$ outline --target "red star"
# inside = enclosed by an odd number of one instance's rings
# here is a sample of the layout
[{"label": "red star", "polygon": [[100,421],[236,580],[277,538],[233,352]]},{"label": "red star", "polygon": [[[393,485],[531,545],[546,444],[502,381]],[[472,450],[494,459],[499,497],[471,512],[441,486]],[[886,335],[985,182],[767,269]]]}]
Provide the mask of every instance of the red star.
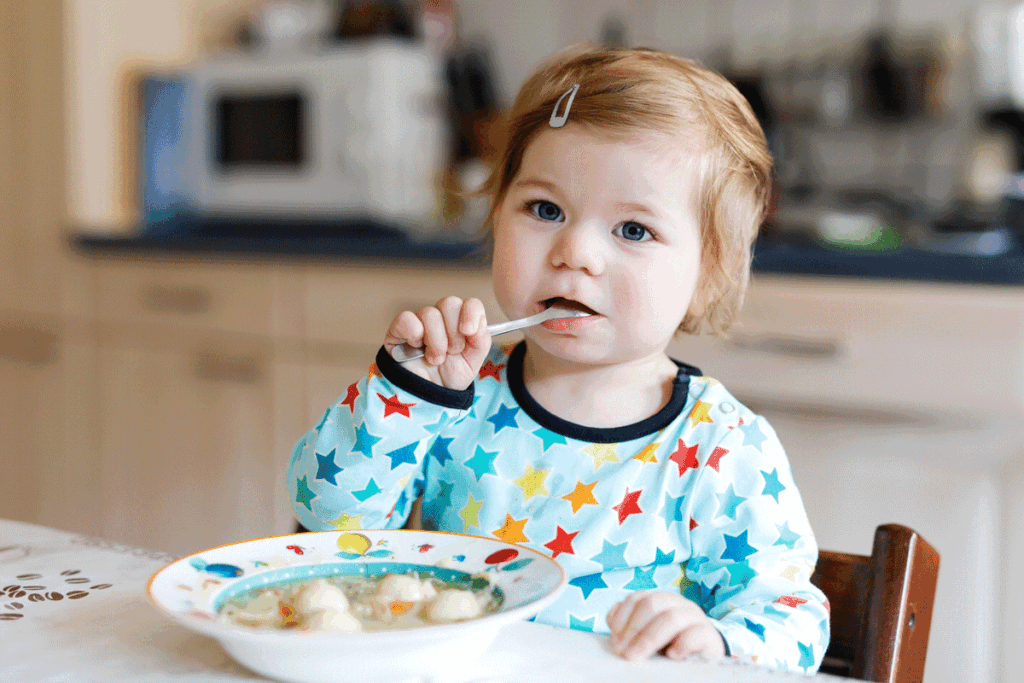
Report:
[{"label": "red star", "polygon": [[830,616],[831,612],[830,603],[828,599],[826,597],[823,604],[827,612]]},{"label": "red star", "polygon": [[692,468],[696,469],[699,464],[696,455],[699,446],[687,447],[682,439],[680,439],[677,446],[677,450],[670,456],[669,460],[676,462],[678,466],[680,476],[682,476],[687,469]]},{"label": "red star", "polygon": [[543,545],[553,551],[552,559],[556,558],[561,553],[575,554],[571,544],[573,539],[579,532],[568,533],[559,526],[556,531],[556,538]]},{"label": "red star", "polygon": [[341,405],[346,405],[350,407],[350,413],[354,413],[354,403],[356,398],[360,395],[358,389],[358,383],[354,381],[348,388],[346,398],[341,403]]},{"label": "red star", "polygon": [[629,515],[643,512],[640,508],[637,502],[643,490],[638,490],[630,493],[627,487],[623,502],[611,509],[618,511],[618,517],[620,526]]},{"label": "red star", "polygon": [[689,530],[691,530],[691,531],[698,526],[699,526],[697,522],[692,518],[690,518],[689,526]]},{"label": "red star", "polygon": [[399,402],[396,394],[389,398],[384,396],[378,392],[377,395],[384,403],[384,418],[393,413],[398,413],[406,417],[410,417],[409,408],[416,404],[411,402],[407,404]]},{"label": "red star", "polygon": [[719,472],[720,459],[730,452],[720,447],[716,447],[707,461],[707,466],[711,467],[717,472]]},{"label": "red star", "polygon": [[742,417],[739,417],[738,424],[734,426],[732,425],[729,426],[729,429],[733,429],[736,427],[741,426],[744,424],[743,419]]},{"label": "red star", "polygon": [[796,608],[800,604],[806,603],[808,601],[805,599],[799,598],[795,596],[782,596],[775,601],[775,603],[783,604],[792,608]]},{"label": "red star", "polygon": [[500,381],[500,372],[505,366],[505,364],[495,365],[488,359],[479,371],[479,378],[482,380],[489,376],[498,381]]}]

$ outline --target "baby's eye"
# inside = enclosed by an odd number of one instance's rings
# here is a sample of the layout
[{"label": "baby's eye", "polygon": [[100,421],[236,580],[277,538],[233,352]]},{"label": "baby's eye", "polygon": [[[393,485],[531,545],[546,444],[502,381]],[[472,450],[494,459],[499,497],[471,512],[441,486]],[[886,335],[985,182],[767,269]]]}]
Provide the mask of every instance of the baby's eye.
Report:
[{"label": "baby's eye", "polygon": [[615,233],[627,240],[640,242],[649,240],[653,238],[649,230],[638,223],[634,222],[627,222],[615,229]]},{"label": "baby's eye", "polygon": [[534,215],[540,220],[553,222],[563,220],[563,215],[561,209],[555,204],[548,201],[541,200],[532,202],[530,205]]}]

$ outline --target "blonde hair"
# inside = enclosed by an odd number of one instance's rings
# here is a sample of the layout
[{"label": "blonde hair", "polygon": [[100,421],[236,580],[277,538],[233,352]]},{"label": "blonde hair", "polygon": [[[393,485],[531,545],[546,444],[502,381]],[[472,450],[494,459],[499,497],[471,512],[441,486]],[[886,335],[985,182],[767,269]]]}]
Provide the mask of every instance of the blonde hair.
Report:
[{"label": "blonde hair", "polygon": [[643,133],[658,135],[697,149],[697,202],[701,228],[701,271],[693,303],[679,327],[679,332],[698,333],[706,327],[723,336],[739,312],[749,279],[752,245],[765,214],[772,162],[764,134],[748,102],[727,79],[691,60],[648,48],[623,49],[576,45],[559,52],[540,66],[521,88],[508,118],[504,148],[484,191],[490,195],[490,223],[521,166],[524,152],[537,135],[548,127],[554,104],[572,85],[579,85],[567,121],[614,134]]}]

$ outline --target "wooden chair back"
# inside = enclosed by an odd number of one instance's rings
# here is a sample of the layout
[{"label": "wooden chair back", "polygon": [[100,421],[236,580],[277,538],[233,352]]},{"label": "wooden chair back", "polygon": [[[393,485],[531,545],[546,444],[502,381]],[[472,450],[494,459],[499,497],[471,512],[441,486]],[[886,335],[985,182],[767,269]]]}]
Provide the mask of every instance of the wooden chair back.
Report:
[{"label": "wooden chair back", "polygon": [[938,552],[913,530],[901,525],[887,524],[876,529],[871,557],[822,550],[811,581],[825,593],[830,605],[831,641],[821,668],[822,672],[881,683],[918,683],[922,681],[940,558]]}]

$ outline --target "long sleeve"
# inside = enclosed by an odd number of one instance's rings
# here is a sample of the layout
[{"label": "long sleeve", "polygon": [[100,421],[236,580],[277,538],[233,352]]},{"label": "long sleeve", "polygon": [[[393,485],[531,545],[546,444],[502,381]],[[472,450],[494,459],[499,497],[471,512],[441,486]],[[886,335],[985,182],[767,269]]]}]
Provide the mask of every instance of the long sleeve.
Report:
[{"label": "long sleeve", "polygon": [[405,522],[413,502],[423,489],[425,462],[439,432],[473,404],[473,387],[463,391],[449,390],[416,376],[398,365],[382,348],[366,375],[349,386],[344,396],[328,409],[317,425],[296,442],[287,469],[288,486],[295,516],[308,529],[399,528]]},{"label": "long sleeve", "polygon": [[683,594],[700,604],[722,632],[731,655],[791,671],[817,672],[829,641],[829,617],[826,596],[809,581],[817,560],[818,549],[786,457],[773,428],[762,418],[754,416],[752,420],[733,429],[709,452],[693,492],[691,541],[693,553],[686,567],[687,586]]}]

